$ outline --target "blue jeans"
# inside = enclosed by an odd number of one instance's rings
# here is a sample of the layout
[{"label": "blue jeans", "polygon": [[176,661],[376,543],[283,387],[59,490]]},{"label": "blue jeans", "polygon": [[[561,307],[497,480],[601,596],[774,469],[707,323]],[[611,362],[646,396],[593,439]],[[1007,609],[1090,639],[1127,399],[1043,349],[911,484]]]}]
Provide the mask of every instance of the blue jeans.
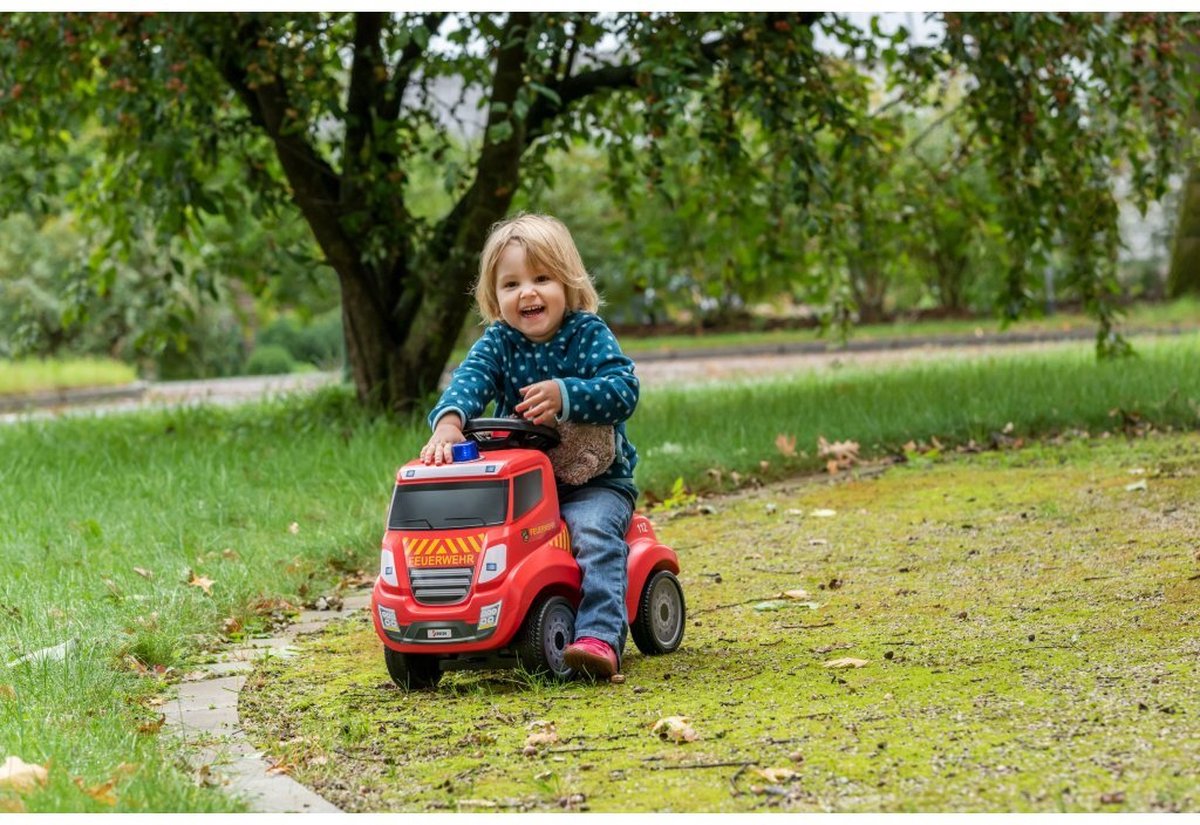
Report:
[{"label": "blue jeans", "polygon": [[628,546],[625,537],[631,523],[633,508],[627,497],[615,490],[601,487],[582,487],[565,494],[560,500],[560,512],[569,529],[572,548],[582,573],[582,596],[575,622],[575,638],[590,636],[608,643],[619,656],[622,641],[627,630],[625,606]]}]

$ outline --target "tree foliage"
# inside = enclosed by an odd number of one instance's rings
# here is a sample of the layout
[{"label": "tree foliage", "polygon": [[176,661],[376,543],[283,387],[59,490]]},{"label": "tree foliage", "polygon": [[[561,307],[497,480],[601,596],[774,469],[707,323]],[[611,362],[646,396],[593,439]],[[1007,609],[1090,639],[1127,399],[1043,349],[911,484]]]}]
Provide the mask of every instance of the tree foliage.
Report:
[{"label": "tree foliage", "polygon": [[[863,32],[836,15],[813,13],[468,13],[362,14],[14,14],[0,22],[0,134],[31,152],[31,162],[7,192],[9,208],[60,184],[41,175],[58,161],[68,137],[94,122],[104,137],[104,157],[71,196],[77,207],[105,223],[108,244],[93,259],[93,280],[104,290],[138,239],[152,236],[165,247],[203,237],[215,219],[294,208],[302,215],[339,286],[350,371],[364,403],[405,410],[433,389],[469,309],[466,297],[487,228],[508,211],[519,188],[535,185],[548,175],[547,153],[585,139],[607,152],[616,181],[654,186],[668,206],[692,207],[673,242],[695,245],[708,270],[701,288],[765,277],[783,244],[841,228],[870,250],[879,215],[868,202],[872,170],[889,135],[883,111],[927,105],[949,76],[965,77],[963,157],[979,155],[1003,197],[1002,220],[1016,254],[1007,280],[1007,312],[1023,311],[1041,258],[1065,247],[1075,278],[1101,321],[1101,345],[1112,351],[1112,265],[1116,247],[1113,166],[1125,163],[1142,199],[1160,194],[1175,145],[1177,17],[1163,14],[946,14],[943,42],[913,47],[901,33]],[[757,221],[739,248],[706,251],[697,224],[736,220],[749,203]],[[418,169],[440,169],[445,208],[430,211]],[[817,35],[843,43],[847,53],[833,56],[817,48]],[[884,101],[868,90],[867,73],[888,78]],[[452,123],[478,118],[479,137]],[[215,174],[222,164],[235,164],[240,176]],[[858,218],[837,223],[837,207]]]}]

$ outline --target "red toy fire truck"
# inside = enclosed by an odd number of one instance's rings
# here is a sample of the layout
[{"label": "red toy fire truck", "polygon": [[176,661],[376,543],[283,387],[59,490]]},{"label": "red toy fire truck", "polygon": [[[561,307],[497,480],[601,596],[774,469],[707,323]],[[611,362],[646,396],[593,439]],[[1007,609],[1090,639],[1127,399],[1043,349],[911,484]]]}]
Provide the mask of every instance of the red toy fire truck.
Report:
[{"label": "red toy fire truck", "polygon": [[[413,460],[398,470],[381,551],[381,570],[372,594],[372,614],[392,680],[404,688],[432,688],[450,670],[521,666],[565,680],[575,674],[564,662],[564,650],[573,640],[575,611],[580,599],[580,571],[573,556],[567,527],[560,517],[554,474],[545,451],[559,443],[556,430],[516,419],[479,419],[468,421],[463,430],[469,441],[454,446],[454,463],[435,467]],[[686,611],[676,553],[658,541],[647,517],[635,513],[628,532],[627,622],[638,650],[650,655],[672,652],[682,641]]]}]

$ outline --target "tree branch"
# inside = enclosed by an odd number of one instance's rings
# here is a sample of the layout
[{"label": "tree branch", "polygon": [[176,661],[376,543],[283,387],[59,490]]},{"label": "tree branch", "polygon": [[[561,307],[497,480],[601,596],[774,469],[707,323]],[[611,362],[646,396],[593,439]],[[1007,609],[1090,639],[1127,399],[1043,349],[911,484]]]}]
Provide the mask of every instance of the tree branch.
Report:
[{"label": "tree branch", "polygon": [[355,16],[355,27],[352,62],[346,105],[346,134],[344,144],[344,165],[343,172],[348,181],[352,181],[357,170],[362,167],[361,155],[368,136],[373,132],[373,106],[376,101],[375,90],[379,84],[375,70],[382,66],[382,52],[380,38],[386,15],[379,12],[358,12]]},{"label": "tree branch", "polygon": [[[572,53],[563,79],[548,85],[559,97],[561,102],[557,103],[546,96],[539,97],[528,113],[526,120],[526,137],[527,143],[542,135],[548,122],[566,110],[571,104],[603,90],[627,89],[636,87],[638,74],[643,70],[644,61],[622,65],[607,65],[570,77],[570,63],[575,59]],[[775,20],[788,20],[791,25],[809,28],[821,17],[822,12],[800,12],[783,15],[777,14],[767,16],[768,25]],[[699,44],[698,51],[706,62],[715,66],[722,58],[722,49],[730,43],[723,38]]]},{"label": "tree branch", "polygon": [[[413,73],[424,53],[424,49],[414,38],[410,38],[402,51],[394,70],[391,86],[378,108],[380,118],[392,122],[398,118],[404,96]],[[422,25],[432,34],[436,33],[450,13],[444,12],[423,14]]]}]

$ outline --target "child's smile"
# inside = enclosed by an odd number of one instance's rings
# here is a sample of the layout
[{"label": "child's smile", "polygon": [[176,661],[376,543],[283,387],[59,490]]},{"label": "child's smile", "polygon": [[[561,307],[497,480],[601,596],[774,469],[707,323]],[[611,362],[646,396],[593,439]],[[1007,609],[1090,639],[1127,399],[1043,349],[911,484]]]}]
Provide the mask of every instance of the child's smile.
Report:
[{"label": "child's smile", "polygon": [[566,313],[566,297],[563,283],[548,273],[530,268],[524,247],[515,242],[508,245],[499,258],[496,271],[496,293],[501,315],[504,321],[532,341],[543,342],[550,340],[561,326]]}]

